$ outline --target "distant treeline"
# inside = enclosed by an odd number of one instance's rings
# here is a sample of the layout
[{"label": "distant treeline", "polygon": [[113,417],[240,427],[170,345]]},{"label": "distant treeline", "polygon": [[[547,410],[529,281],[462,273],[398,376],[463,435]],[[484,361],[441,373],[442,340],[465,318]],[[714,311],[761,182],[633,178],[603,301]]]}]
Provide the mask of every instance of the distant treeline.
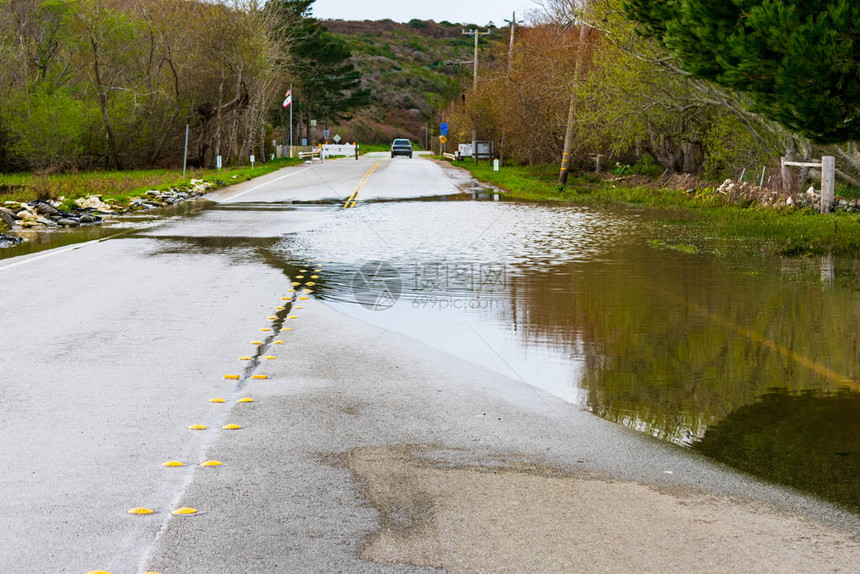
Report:
[{"label": "distant treeline", "polygon": [[262,159],[268,156],[272,122],[283,117],[281,103],[290,84],[294,84],[294,103],[316,119],[336,118],[368,96],[357,89],[360,78],[349,62],[350,51],[309,15],[313,0],[207,2],[190,0],[0,0],[0,171],[63,170],[174,165],[182,161],[186,125],[190,125],[189,160],[192,165],[211,166],[220,154],[225,165],[245,161],[251,153]]},{"label": "distant treeline", "polygon": [[[575,2],[547,0],[544,13],[516,32],[514,43],[498,43],[495,65],[482,66],[478,84],[446,111],[453,143],[470,141],[472,125],[477,126],[479,139],[493,140],[505,159],[526,163],[560,162],[569,124],[573,130],[572,163],[576,169],[591,169],[597,154],[620,171],[641,162],[659,176],[663,171],[699,173],[714,179],[752,174],[757,184],[764,165],[779,168],[779,158],[810,160],[823,154],[836,156],[843,180],[857,185],[860,178],[860,152],[854,138],[860,131],[860,82],[857,75],[860,38],[860,7],[840,0],[807,3],[796,1],[776,4],[751,2],[755,15],[773,15],[773,21],[746,22],[752,17],[733,3],[710,3],[681,0],[655,3],[644,0],[592,0]],[[717,24],[691,29],[690,17],[714,19]],[[780,9],[793,18],[779,20]],[[755,34],[745,28],[757,24]],[[626,16],[635,13],[641,22]]]}]

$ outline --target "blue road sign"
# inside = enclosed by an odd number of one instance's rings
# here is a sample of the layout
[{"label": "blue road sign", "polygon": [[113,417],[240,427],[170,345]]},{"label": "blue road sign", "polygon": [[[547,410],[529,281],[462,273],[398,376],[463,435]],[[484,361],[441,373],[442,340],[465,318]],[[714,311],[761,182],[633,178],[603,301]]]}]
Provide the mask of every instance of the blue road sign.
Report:
[{"label": "blue road sign", "polygon": [[440,135],[447,136],[448,134],[448,123],[441,123],[440,126]]}]

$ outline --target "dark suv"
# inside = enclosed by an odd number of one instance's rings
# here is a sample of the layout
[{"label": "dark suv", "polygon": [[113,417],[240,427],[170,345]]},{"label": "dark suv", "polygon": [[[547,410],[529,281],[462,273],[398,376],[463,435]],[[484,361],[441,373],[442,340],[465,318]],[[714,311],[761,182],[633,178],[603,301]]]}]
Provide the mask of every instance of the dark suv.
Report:
[{"label": "dark suv", "polygon": [[392,144],[391,149],[391,157],[393,158],[398,155],[403,155],[412,158],[413,153],[413,149],[410,140],[406,139],[395,139]]}]

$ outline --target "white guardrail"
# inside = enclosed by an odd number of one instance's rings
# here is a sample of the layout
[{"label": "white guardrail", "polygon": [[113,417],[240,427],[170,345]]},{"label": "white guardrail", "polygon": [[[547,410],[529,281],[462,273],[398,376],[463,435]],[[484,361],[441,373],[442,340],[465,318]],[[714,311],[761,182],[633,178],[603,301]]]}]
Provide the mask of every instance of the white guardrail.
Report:
[{"label": "white guardrail", "polygon": [[340,156],[351,157],[356,157],[358,149],[357,144],[323,144],[321,150],[323,159],[330,157]]}]

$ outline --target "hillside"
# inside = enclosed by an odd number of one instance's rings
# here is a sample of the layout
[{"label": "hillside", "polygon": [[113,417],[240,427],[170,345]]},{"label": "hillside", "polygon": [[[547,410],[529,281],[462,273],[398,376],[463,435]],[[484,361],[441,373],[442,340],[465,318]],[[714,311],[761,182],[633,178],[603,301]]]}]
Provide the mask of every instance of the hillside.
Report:
[{"label": "hillside", "polygon": [[[371,89],[373,104],[354,112],[352,120],[335,129],[346,139],[369,143],[389,143],[393,137],[408,137],[414,141],[424,143],[425,121],[429,124],[432,136],[440,110],[471,84],[472,66],[456,62],[472,61],[473,39],[461,32],[466,26],[444,22],[414,20],[409,23],[398,23],[390,20],[374,21],[354,21],[328,20],[323,22],[327,29],[347,42],[353,53],[353,62],[362,74],[362,88]],[[505,31],[495,30],[493,34],[481,38],[480,67],[492,65],[495,46],[504,39]]]}]

